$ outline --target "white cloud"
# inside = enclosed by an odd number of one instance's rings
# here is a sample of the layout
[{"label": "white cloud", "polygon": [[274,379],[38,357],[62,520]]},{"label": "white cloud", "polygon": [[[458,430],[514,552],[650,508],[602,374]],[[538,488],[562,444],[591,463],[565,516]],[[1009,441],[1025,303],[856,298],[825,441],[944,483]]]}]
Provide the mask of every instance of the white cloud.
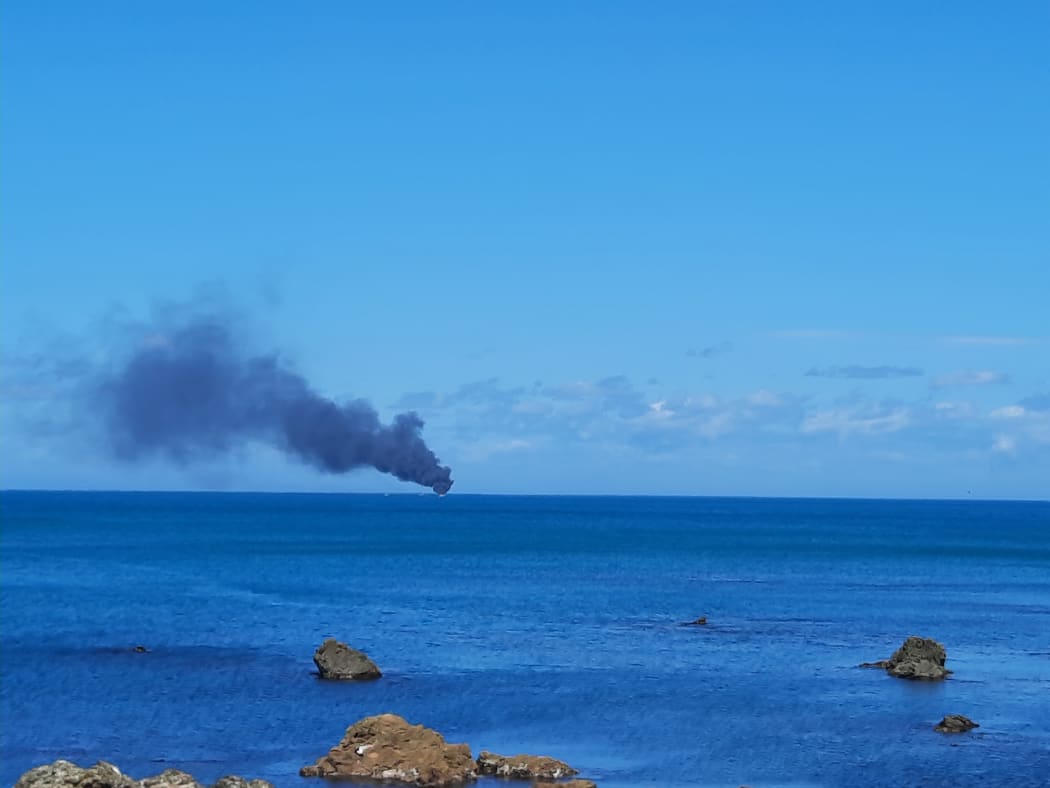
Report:
[{"label": "white cloud", "polygon": [[661,420],[668,419],[675,417],[675,411],[667,407],[666,400],[660,400],[655,402],[649,403],[649,410],[645,417]]},{"label": "white cloud", "polygon": [[957,387],[979,385],[1005,384],[1010,382],[1010,377],[1004,373],[991,370],[966,370],[947,374],[936,378],[930,384],[935,388]]},{"label": "white cloud", "polygon": [[951,336],[943,337],[942,341],[948,344],[968,346],[1015,346],[1033,344],[1039,340],[1029,337],[985,335],[976,335],[974,336]]},{"label": "white cloud", "polygon": [[1016,453],[1017,447],[1017,442],[1013,437],[1005,435],[997,435],[992,445],[992,452],[999,454],[1006,454],[1011,455]]},{"label": "white cloud", "polygon": [[910,411],[906,408],[901,406],[889,408],[879,406],[869,407],[842,408],[819,411],[806,416],[799,430],[804,434],[812,434],[824,432],[835,432],[842,438],[857,434],[862,435],[872,435],[892,433],[908,427],[912,422]]},{"label": "white cloud", "polygon": [[991,418],[996,419],[1021,419],[1028,413],[1022,406],[1016,405],[1011,405],[998,408],[994,410],[990,413]]},{"label": "white cloud", "polygon": [[975,418],[978,414],[977,409],[972,402],[964,401],[941,401],[934,404],[934,412],[937,417],[942,419],[959,420]]},{"label": "white cloud", "polygon": [[471,461],[482,461],[497,455],[530,450],[536,446],[535,441],[517,438],[504,439],[482,440],[463,447],[462,453],[465,458]]},{"label": "white cloud", "polygon": [[746,397],[748,403],[760,407],[775,407],[782,404],[781,398],[774,392],[765,389],[761,389]]}]

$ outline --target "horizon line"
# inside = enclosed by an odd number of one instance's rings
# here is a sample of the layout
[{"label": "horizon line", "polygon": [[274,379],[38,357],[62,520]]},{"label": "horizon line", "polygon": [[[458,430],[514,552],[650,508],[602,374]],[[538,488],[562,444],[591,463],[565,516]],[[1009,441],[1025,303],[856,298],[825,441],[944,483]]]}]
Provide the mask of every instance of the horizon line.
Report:
[{"label": "horizon line", "polygon": [[[545,498],[660,498],[770,500],[855,501],[946,502],[1033,503],[1050,503],[1050,498],[984,498],[968,496],[964,497],[915,497],[827,495],[692,494],[676,493],[507,493],[461,492],[452,495],[460,497]],[[191,489],[169,490],[148,490],[101,488],[84,489],[70,488],[0,488],[0,495],[14,493],[164,495],[276,495],[331,496],[410,497],[424,497],[445,498],[449,495],[439,495],[428,490],[411,492],[256,490],[245,489],[231,490],[213,490]]]}]

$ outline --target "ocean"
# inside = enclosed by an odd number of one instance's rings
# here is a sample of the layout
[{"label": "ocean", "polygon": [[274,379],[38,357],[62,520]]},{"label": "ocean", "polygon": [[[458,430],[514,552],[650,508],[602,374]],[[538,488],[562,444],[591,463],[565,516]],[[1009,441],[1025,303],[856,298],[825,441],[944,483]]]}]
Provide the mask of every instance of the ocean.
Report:
[{"label": "ocean", "polygon": [[[479,751],[544,754],[566,760],[603,788],[634,786],[1044,786],[1050,784],[1050,503],[615,497],[88,493],[2,492],[0,496],[0,783],[10,785],[29,767],[64,757],[86,766],[105,758],[137,778],[177,767],[209,782],[228,772],[269,779],[279,788],[323,785],[297,773],[339,741],[347,726],[366,715],[392,711]],[[941,683],[912,683],[857,664],[888,657],[911,634],[942,641],[954,674]],[[322,682],[314,675],[313,651],[328,636],[368,652],[385,676],[368,683]],[[982,726],[966,735],[940,735],[931,729],[947,713],[965,714]],[[681,626],[704,615],[707,626]]]}]

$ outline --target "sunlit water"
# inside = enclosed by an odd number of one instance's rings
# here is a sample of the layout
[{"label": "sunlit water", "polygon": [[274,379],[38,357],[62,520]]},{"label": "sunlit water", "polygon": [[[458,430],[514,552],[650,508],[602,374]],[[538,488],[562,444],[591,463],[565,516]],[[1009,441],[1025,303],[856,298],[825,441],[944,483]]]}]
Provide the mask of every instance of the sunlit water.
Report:
[{"label": "sunlit water", "polygon": [[[605,788],[625,786],[1041,786],[1050,783],[1050,503],[1018,503],[632,498],[105,494],[2,493],[0,497],[2,698],[0,782],[9,786],[29,767],[65,756],[84,765],[106,758],[139,777],[177,766],[209,782],[229,772],[268,778],[279,787],[321,785],[296,774],[337,742],[349,724],[366,715],[392,711],[479,750],[548,754],[564,759]],[[886,657],[911,633],[943,641],[954,675],[937,684],[908,683],[856,664]],[[329,635],[369,652],[386,675],[371,683],[322,683],[313,673],[312,650]],[[963,713],[982,724],[972,733],[946,737],[931,730],[945,713]],[[707,627],[680,626],[704,614]]]}]

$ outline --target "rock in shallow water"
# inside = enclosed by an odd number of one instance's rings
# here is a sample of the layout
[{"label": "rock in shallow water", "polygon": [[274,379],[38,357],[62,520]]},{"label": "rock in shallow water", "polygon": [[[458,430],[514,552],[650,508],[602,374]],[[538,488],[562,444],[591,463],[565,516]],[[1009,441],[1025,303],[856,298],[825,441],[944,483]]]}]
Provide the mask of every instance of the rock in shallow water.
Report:
[{"label": "rock in shallow water", "polygon": [[961,733],[979,727],[979,724],[962,715],[946,715],[934,728],[935,731],[946,733]]},{"label": "rock in shallow water", "polygon": [[368,779],[385,782],[399,782],[423,787],[455,785],[475,779],[477,769],[467,744],[448,744],[440,734],[421,725],[413,725],[395,714],[383,714],[363,719],[348,728],[342,740],[313,765],[302,767],[300,776]]},{"label": "rock in shallow water", "polygon": [[366,654],[330,637],[315,652],[313,658],[322,679],[343,680],[368,680],[380,678],[382,674],[377,665]]},{"label": "rock in shallow water", "polygon": [[[36,767],[22,775],[16,783],[14,788],[204,788],[190,774],[174,769],[167,770],[160,774],[137,781],[123,773],[113,764],[101,761],[89,768],[82,768],[69,761],[59,760],[53,763]],[[247,781],[237,776],[228,776],[220,779],[212,788],[274,788],[272,784],[264,780]]]},{"label": "rock in shallow water", "polygon": [[496,776],[511,779],[551,781],[575,775],[579,772],[560,760],[549,757],[528,755],[502,756],[482,750],[477,760],[477,769],[479,774]]},{"label": "rock in shallow water", "polygon": [[944,667],[946,659],[946,652],[943,645],[932,639],[910,636],[889,659],[870,663],[862,663],[859,667],[873,667],[884,668],[891,676],[916,680],[941,680],[952,672]]}]

